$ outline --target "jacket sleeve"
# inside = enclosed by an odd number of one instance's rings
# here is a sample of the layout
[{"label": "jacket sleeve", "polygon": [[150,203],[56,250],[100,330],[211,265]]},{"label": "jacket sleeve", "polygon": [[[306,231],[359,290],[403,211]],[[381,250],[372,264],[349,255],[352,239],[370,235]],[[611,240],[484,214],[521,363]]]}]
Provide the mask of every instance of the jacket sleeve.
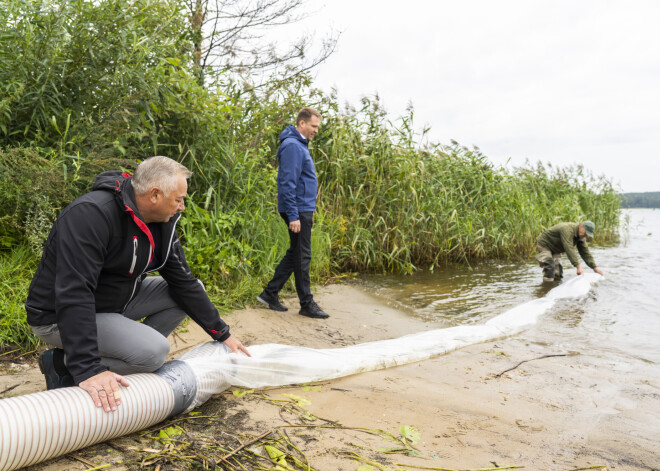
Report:
[{"label": "jacket sleeve", "polygon": [[283,207],[285,213],[290,221],[295,221],[299,219],[299,214],[296,201],[296,191],[298,182],[302,173],[303,151],[294,143],[285,141],[281,146],[280,151],[278,177],[278,191]]},{"label": "jacket sleeve", "polygon": [[99,208],[92,204],[80,204],[71,208],[59,218],[56,224],[57,235],[54,240],[57,245],[57,258],[55,272],[55,295],[57,322],[66,356],[67,367],[77,384],[108,369],[101,362],[98,350],[95,299],[94,295],[99,275],[103,265],[110,236],[109,223]]},{"label": "jacket sleeve", "polygon": [[586,242],[587,241],[579,240],[577,244],[577,248],[580,255],[587,265],[588,266],[593,269],[597,266],[591,253]]},{"label": "jacket sleeve", "polygon": [[217,310],[209,298],[201,281],[194,277],[185,257],[182,247],[175,233],[173,239],[168,258],[159,272],[168,284],[170,294],[179,306],[215,340],[223,341],[230,337],[229,327],[221,318]]},{"label": "jacket sleeve", "polygon": [[561,230],[560,238],[563,248],[572,265],[575,267],[579,264],[578,254],[573,241],[574,235],[573,231],[570,227],[566,227]]}]

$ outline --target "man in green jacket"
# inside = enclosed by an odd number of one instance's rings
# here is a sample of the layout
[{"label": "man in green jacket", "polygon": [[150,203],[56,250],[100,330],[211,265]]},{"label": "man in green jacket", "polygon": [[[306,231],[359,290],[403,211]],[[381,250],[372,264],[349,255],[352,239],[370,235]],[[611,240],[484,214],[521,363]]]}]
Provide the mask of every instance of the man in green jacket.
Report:
[{"label": "man in green jacket", "polygon": [[577,268],[577,274],[581,275],[584,273],[578,257],[578,253],[587,265],[597,273],[603,275],[602,271],[598,268],[590,252],[586,242],[586,237],[593,237],[595,226],[592,221],[585,221],[581,223],[572,223],[566,222],[557,224],[546,230],[537,238],[537,253],[535,257],[543,269],[543,281],[551,282],[560,280],[563,276],[560,260],[561,254],[565,252],[573,266]]}]

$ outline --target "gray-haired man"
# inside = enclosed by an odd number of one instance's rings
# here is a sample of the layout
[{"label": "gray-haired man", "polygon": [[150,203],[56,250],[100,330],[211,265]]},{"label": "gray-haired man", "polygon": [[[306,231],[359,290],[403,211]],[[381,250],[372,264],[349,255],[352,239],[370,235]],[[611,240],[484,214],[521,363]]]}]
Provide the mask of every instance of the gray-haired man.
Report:
[{"label": "gray-haired man", "polygon": [[[129,386],[124,374],[155,371],[164,363],[169,352],[168,336],[188,314],[214,339],[222,342],[234,352],[249,353],[239,340],[229,334],[229,328],[209,299],[201,282],[192,275],[176,233],[176,224],[185,206],[188,179],[191,174],[184,166],[169,158],[158,156],[144,160],[137,168],[134,176],[120,171],[104,172],[98,176],[91,192],[75,200],[60,213],[45,244],[42,258],[31,284],[26,302],[27,320],[37,336],[47,343],[59,347],[47,351],[39,357],[39,365],[45,376],[48,389],[78,385],[89,393],[96,405],[108,411],[115,410],[121,401],[119,384]],[[147,273],[158,271],[159,277],[147,277]]]}]

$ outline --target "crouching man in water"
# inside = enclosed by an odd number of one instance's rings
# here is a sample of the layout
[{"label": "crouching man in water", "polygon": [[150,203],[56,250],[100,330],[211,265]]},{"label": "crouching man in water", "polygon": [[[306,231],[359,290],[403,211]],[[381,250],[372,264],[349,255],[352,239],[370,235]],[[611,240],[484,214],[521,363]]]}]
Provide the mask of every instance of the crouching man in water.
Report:
[{"label": "crouching man in water", "polygon": [[[109,412],[121,404],[120,385],[129,386],[125,374],[155,371],[163,365],[170,349],[167,337],[188,314],[215,340],[222,342],[234,352],[249,353],[239,340],[229,334],[229,329],[208,297],[202,284],[191,272],[175,230],[187,192],[187,180],[192,174],[186,167],[167,157],[157,156],[143,161],[137,168],[134,176],[116,170],[99,174],[92,191],[75,200],[60,213],[47,239],[41,260],[31,284],[26,302],[27,320],[35,334],[46,343],[57,347],[40,355],[39,364],[49,389],[78,385],[89,393],[96,405]],[[156,271],[161,275],[146,277],[147,273]]]},{"label": "crouching man in water", "polygon": [[593,237],[595,228],[594,222],[585,221],[581,223],[572,223],[566,222],[557,224],[546,230],[537,238],[537,253],[535,257],[543,269],[543,282],[559,281],[563,276],[563,270],[560,261],[561,254],[565,252],[571,263],[577,270],[577,275],[583,275],[583,270],[578,258],[578,253],[587,265],[597,273],[603,275],[602,271],[597,267],[593,257],[590,252],[586,242],[586,237]]}]

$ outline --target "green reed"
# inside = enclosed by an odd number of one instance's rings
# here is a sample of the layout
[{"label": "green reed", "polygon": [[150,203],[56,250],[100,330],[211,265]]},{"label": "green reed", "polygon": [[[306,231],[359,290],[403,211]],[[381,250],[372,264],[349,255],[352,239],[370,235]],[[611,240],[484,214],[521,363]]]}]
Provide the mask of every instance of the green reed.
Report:
[{"label": "green reed", "polygon": [[[232,309],[254,301],[289,245],[288,232],[277,211],[277,153],[279,133],[295,119],[296,111],[307,104],[320,110],[324,117],[320,132],[310,146],[320,183],[313,235],[312,280],[318,284],[350,273],[367,271],[409,273],[419,268],[490,258],[529,259],[540,231],[559,221],[594,220],[599,240],[615,239],[617,235],[620,201],[608,178],[594,178],[584,167],[558,168],[540,165],[508,170],[494,165],[476,148],[428,143],[415,130],[413,110],[392,123],[377,99],[364,99],[359,109],[341,109],[336,95],[314,89],[309,73],[285,79],[274,78],[264,88],[252,89],[248,76],[237,80],[221,75],[206,87],[200,85],[186,53],[185,23],[173,3],[113,0],[107,5],[56,1],[60,8],[45,11],[29,0],[20,0],[0,10],[0,18],[17,26],[0,39],[0,53],[7,64],[0,71],[0,248],[2,279],[0,345],[36,342],[25,323],[23,303],[43,243],[58,212],[75,197],[89,190],[97,172],[121,168],[132,171],[139,161],[152,155],[167,155],[184,163],[194,172],[189,189],[191,195],[179,229],[189,263],[220,308]],[[41,34],[46,24],[49,36]]]},{"label": "green reed", "polygon": [[330,122],[316,146],[321,188],[321,207],[334,221],[335,229],[332,233],[332,261],[339,270],[364,270],[409,272],[417,267],[490,258],[527,258],[535,247],[535,239],[542,230],[559,221],[593,220],[598,228],[598,238],[605,239],[616,237],[619,209],[618,196],[607,179],[593,177],[581,167],[554,170],[541,165],[509,170],[495,166],[477,149],[469,149],[456,144],[423,148],[410,139],[401,139],[412,116],[401,121],[403,129],[394,127],[379,116],[370,103],[361,111]]}]

